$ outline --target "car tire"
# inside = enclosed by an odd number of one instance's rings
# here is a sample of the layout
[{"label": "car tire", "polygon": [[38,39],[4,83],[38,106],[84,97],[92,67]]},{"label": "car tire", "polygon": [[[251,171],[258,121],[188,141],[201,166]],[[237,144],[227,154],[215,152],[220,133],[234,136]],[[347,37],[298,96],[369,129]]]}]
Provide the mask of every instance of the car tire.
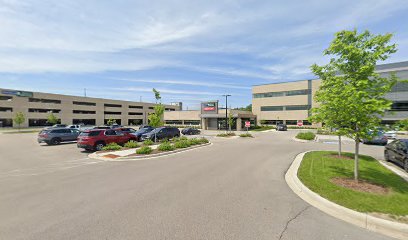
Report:
[{"label": "car tire", "polygon": [[54,145],[59,145],[61,143],[61,139],[57,138],[53,138],[52,140],[51,138],[51,144]]},{"label": "car tire", "polygon": [[94,150],[97,151],[101,151],[102,149],[106,144],[103,142],[97,142],[95,145]]}]

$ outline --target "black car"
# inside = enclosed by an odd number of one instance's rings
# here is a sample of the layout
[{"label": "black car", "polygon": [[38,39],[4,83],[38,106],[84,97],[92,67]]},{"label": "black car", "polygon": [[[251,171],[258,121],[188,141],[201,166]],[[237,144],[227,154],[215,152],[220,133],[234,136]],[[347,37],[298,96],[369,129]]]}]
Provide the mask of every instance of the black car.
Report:
[{"label": "black car", "polygon": [[283,124],[280,124],[276,125],[276,131],[287,131],[287,125]]},{"label": "black car", "polygon": [[147,128],[154,128],[148,125],[142,125],[138,128],[140,129]]},{"label": "black car", "polygon": [[149,139],[153,141],[157,140],[166,139],[171,139],[175,137],[180,137],[180,132],[178,128],[174,127],[159,127],[148,133],[142,134],[140,138],[141,142],[142,141]]},{"label": "black car", "polygon": [[391,161],[403,167],[406,172],[408,172],[408,139],[399,139],[401,140],[396,140],[390,143],[385,146],[384,155],[385,160],[387,161]]},{"label": "black car", "polygon": [[144,134],[148,133],[154,130],[156,128],[148,126],[147,127],[140,129],[133,133],[130,133],[136,136],[139,142],[141,140],[141,136]]},{"label": "black car", "polygon": [[196,135],[201,133],[200,130],[194,128],[188,127],[190,128],[185,128],[180,132],[184,135]]}]

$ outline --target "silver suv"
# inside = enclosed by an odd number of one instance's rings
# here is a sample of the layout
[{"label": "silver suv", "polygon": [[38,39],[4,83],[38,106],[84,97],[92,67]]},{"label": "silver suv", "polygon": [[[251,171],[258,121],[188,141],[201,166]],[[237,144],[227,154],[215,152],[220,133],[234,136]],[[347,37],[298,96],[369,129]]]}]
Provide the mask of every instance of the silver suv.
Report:
[{"label": "silver suv", "polygon": [[38,135],[37,141],[40,143],[44,142],[48,144],[49,145],[56,145],[62,143],[60,142],[76,141],[80,133],[80,131],[76,129],[62,128],[53,128],[51,129],[46,129],[41,131]]}]

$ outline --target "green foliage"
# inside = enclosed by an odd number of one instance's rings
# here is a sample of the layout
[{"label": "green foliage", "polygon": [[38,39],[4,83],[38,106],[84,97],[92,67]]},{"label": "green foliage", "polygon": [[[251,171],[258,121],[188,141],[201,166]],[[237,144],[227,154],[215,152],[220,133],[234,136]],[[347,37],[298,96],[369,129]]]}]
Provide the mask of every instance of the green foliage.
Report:
[{"label": "green foliage", "polygon": [[351,136],[356,141],[355,150],[356,155],[355,159],[356,163],[355,178],[358,179],[358,152],[360,139],[368,138],[369,130],[374,129],[380,124],[381,118],[385,112],[391,105],[391,101],[385,98],[385,94],[389,92],[397,80],[394,74],[388,78],[380,76],[375,70],[377,61],[382,61],[387,59],[391,54],[396,52],[396,44],[389,44],[392,34],[378,35],[371,34],[368,30],[360,34],[356,30],[348,31],[344,30],[337,33],[329,48],[324,51],[324,55],[331,55],[332,57],[328,65],[320,66],[315,64],[311,66],[312,72],[322,80],[321,86],[315,95],[315,99],[320,105],[316,108],[312,109],[309,121],[325,123],[325,126],[338,129],[338,134]]},{"label": "green foliage", "polygon": [[161,100],[161,96],[159,91],[158,91],[154,88],[152,89],[155,96],[156,102],[156,103]]},{"label": "green foliage", "polygon": [[197,145],[201,144],[201,142],[199,138],[192,138],[188,140],[190,143],[190,145]]},{"label": "green foliage", "polygon": [[230,111],[228,115],[228,120],[227,118],[228,122],[228,126],[230,132],[231,130],[231,129],[234,123],[234,120],[232,112]]},{"label": "green foliage", "polygon": [[108,118],[107,125],[111,126],[115,124],[116,124],[116,120],[111,118],[109,120]]},{"label": "green foliage", "polygon": [[218,137],[231,137],[237,135],[235,133],[231,132],[227,133],[222,133],[215,135]]},{"label": "green foliage", "polygon": [[114,143],[111,143],[103,147],[102,150],[106,151],[110,150],[115,151],[113,150],[118,150],[122,149],[122,147],[116,143],[112,142]]},{"label": "green foliage", "polygon": [[51,111],[47,117],[47,122],[52,125],[56,124],[60,121],[59,120]]},{"label": "green foliage", "polygon": [[325,128],[321,128],[317,129],[317,134],[322,135],[336,135],[336,133],[329,130]]},{"label": "green foliage", "polygon": [[316,136],[313,132],[301,132],[297,134],[296,137],[296,138],[304,140],[314,140]]},{"label": "green foliage", "polygon": [[143,141],[143,145],[145,146],[149,146],[154,144],[154,143],[151,139],[147,139]]},{"label": "green foliage", "polygon": [[300,180],[310,189],[323,197],[343,206],[362,212],[367,213],[373,212],[397,215],[400,216],[408,215],[408,185],[406,181],[383,166],[376,160],[372,157],[361,155],[359,157],[361,172],[361,179],[377,185],[383,186],[390,189],[390,194],[379,194],[357,191],[334,184],[331,180],[334,178],[344,178],[353,179],[353,160],[354,154],[345,152],[344,156],[350,159],[338,159],[335,152],[318,151],[306,153],[299,169],[298,175]]},{"label": "green foliage", "polygon": [[253,135],[249,133],[243,133],[245,134],[241,134],[238,136],[242,137],[247,138],[245,137],[253,138]]},{"label": "green foliage", "polygon": [[20,112],[17,112],[14,117],[13,120],[16,125],[17,123],[19,130],[21,125],[23,122],[24,124],[25,118],[25,117],[24,113]]},{"label": "green foliage", "polygon": [[252,104],[250,104],[245,107],[236,108],[236,110],[251,111],[252,113]]},{"label": "green foliage", "polygon": [[199,139],[200,143],[203,144],[209,143],[209,140],[206,138],[202,137],[200,138]]},{"label": "green foliage", "polygon": [[153,149],[151,147],[147,146],[143,146],[135,151],[137,152],[135,153],[140,154],[148,154],[152,153]]},{"label": "green foliage", "polygon": [[396,128],[400,130],[401,131],[408,131],[408,117],[407,119],[401,120],[397,122],[394,126]]},{"label": "green foliage", "polygon": [[253,126],[255,127],[251,127],[251,131],[263,131],[275,129],[275,127],[271,126]]},{"label": "green foliage", "polygon": [[174,143],[174,147],[179,148],[186,148],[191,146],[191,144],[189,140],[178,140],[180,141],[177,141]]},{"label": "green foliage", "polygon": [[162,143],[158,146],[158,150],[161,151],[171,151],[175,150],[175,146],[174,146],[170,143],[167,141]]},{"label": "green foliage", "polygon": [[163,119],[165,107],[161,104],[157,104],[156,106],[155,104],[154,111],[156,112],[149,114],[148,118],[149,122],[149,125],[153,127],[159,127],[164,125],[164,123]]},{"label": "green foliage", "polygon": [[131,140],[129,141],[126,143],[125,143],[124,147],[129,148],[135,148],[139,147],[139,144],[135,141]]}]

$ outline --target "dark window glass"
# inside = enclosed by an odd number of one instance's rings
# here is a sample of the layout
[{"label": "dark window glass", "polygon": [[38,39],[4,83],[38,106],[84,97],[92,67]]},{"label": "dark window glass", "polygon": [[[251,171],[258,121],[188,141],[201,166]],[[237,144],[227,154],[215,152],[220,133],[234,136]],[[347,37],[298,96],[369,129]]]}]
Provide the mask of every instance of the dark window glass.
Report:
[{"label": "dark window glass", "polygon": [[117,134],[116,133],[114,130],[106,130],[105,133],[105,135],[109,136],[113,136]]},{"label": "dark window glass", "polygon": [[128,115],[143,115],[143,113],[139,112],[129,112]]},{"label": "dark window glass", "polygon": [[62,111],[59,109],[45,109],[33,108],[29,108],[29,112],[47,113],[51,113],[49,112],[55,113],[59,113]]},{"label": "dark window glass", "polygon": [[139,109],[143,109],[143,106],[135,106],[129,105],[129,108]]},{"label": "dark window glass", "polygon": [[73,113],[76,114],[96,114],[96,111],[81,110],[73,110]]},{"label": "dark window glass", "polygon": [[113,107],[120,108],[123,106],[119,104],[104,104],[105,107]]},{"label": "dark window glass", "polygon": [[13,109],[12,108],[4,107],[0,107],[0,112],[12,112]]},{"label": "dark window glass", "polygon": [[93,136],[97,136],[102,132],[100,131],[93,131],[89,132],[83,132],[79,135],[82,136],[91,136],[89,137]]},{"label": "dark window glass", "polygon": [[283,111],[283,106],[261,106],[261,111]]},{"label": "dark window glass", "polygon": [[11,101],[13,97],[11,96],[0,96],[0,101]]},{"label": "dark window glass", "polygon": [[73,104],[76,105],[93,106],[96,106],[96,103],[88,102],[73,101]]},{"label": "dark window glass", "polygon": [[57,104],[61,104],[61,100],[47,99],[33,98],[29,98],[29,102],[33,102],[48,103]]},{"label": "dark window glass", "polygon": [[392,103],[391,108],[389,111],[408,111],[408,101],[397,101]]},{"label": "dark window glass", "polygon": [[290,111],[293,110],[308,110],[310,109],[309,105],[293,105],[289,106],[286,106],[286,110]]},{"label": "dark window glass", "polygon": [[286,96],[302,95],[308,95],[310,93],[310,89],[301,89],[303,90],[298,90],[286,91]]},{"label": "dark window glass", "polygon": [[119,112],[105,111],[104,110],[104,114],[113,115],[120,115],[123,113]]}]

